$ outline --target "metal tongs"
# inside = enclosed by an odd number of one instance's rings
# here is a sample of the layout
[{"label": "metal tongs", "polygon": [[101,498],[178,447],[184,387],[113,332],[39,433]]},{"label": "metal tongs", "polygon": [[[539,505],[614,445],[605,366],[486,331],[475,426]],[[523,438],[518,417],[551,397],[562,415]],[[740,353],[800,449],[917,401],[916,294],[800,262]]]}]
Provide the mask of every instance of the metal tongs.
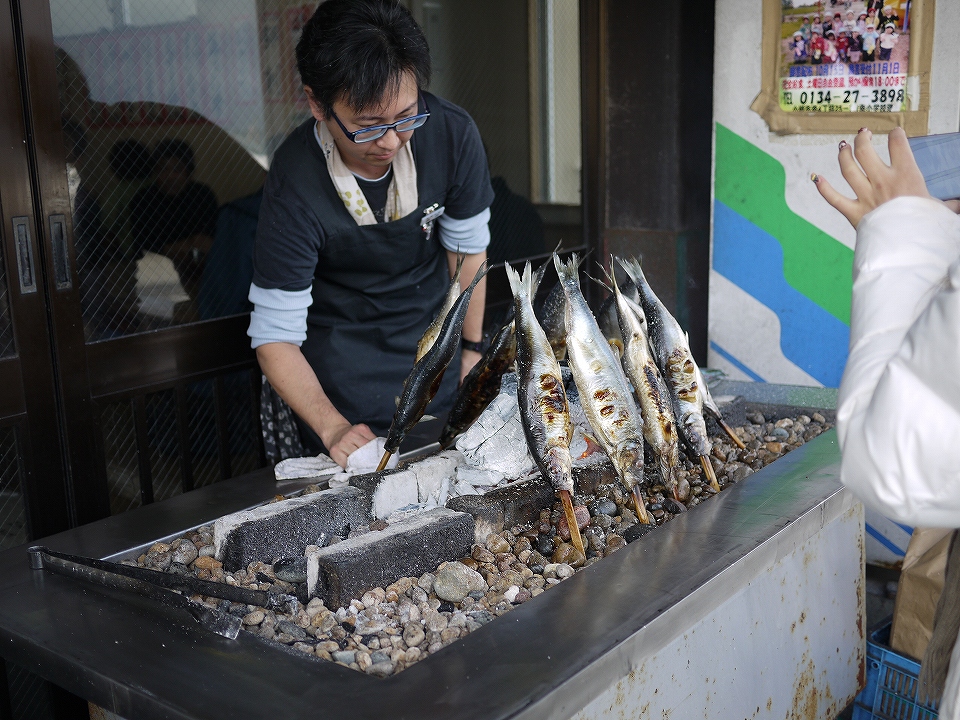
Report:
[{"label": "metal tongs", "polygon": [[78,579],[100,586],[132,592],[190,613],[203,628],[232,640],[238,636],[241,624],[240,618],[192,601],[175,591],[187,592],[295,614],[300,604],[295,596],[237,587],[216,582],[86,557],[60,553],[41,546],[33,546],[27,549],[32,570],[43,570]]}]

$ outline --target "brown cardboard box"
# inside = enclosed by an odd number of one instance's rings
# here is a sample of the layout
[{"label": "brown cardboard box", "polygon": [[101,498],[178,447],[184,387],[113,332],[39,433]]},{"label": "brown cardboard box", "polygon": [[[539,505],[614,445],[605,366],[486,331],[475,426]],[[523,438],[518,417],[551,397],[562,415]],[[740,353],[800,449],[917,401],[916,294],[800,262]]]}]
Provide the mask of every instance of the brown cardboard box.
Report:
[{"label": "brown cardboard box", "polygon": [[946,562],[952,530],[915,528],[904,559],[896,598],[890,644],[893,649],[916,659],[921,659],[931,636],[936,608],[943,587]]}]

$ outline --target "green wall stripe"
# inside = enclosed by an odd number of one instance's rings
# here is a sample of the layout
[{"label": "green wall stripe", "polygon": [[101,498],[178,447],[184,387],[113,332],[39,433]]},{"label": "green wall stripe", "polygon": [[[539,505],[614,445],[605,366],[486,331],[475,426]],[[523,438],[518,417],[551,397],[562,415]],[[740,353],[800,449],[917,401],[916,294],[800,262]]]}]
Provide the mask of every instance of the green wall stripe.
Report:
[{"label": "green wall stripe", "polygon": [[[791,210],[785,202],[785,172],[781,162],[717,122],[716,127],[716,147],[715,198],[777,239],[783,248],[785,280],[793,287],[849,326],[852,283],[853,251]],[[835,212],[824,200],[823,212]]]}]

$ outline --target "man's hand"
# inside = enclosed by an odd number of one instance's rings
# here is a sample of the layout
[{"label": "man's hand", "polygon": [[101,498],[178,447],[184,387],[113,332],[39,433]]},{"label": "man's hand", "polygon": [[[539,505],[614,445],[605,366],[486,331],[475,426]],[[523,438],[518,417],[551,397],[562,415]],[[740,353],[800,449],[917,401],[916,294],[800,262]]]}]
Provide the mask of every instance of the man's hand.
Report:
[{"label": "man's hand", "polygon": [[851,200],[838,192],[821,176],[813,174],[812,178],[824,199],[845,216],[855,228],[864,215],[887,201],[904,196],[930,197],[922,175],[912,153],[905,133],[902,128],[896,128],[887,136],[891,165],[887,166],[879,157],[871,144],[872,132],[863,127],[859,132],[852,146],[845,141],[840,142],[839,161],[842,175],[856,194],[856,198]]},{"label": "man's hand", "polygon": [[342,467],[346,467],[348,457],[356,450],[365,445],[376,437],[366,424],[350,425],[350,422],[343,421],[325,433],[320,439],[328,449],[331,458]]},{"label": "man's hand", "polygon": [[479,362],[482,357],[482,353],[467,349],[463,349],[462,352],[461,362],[460,383],[462,383],[471,369]]}]

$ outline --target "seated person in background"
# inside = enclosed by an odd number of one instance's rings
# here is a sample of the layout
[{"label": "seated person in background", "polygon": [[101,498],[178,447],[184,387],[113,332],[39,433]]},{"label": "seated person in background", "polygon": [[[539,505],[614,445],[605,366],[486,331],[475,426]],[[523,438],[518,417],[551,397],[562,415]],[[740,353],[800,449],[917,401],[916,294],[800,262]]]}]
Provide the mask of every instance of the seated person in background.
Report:
[{"label": "seated person in background", "polygon": [[100,203],[103,207],[103,222],[105,231],[111,235],[111,241],[123,255],[129,256],[133,247],[133,240],[130,235],[130,214],[127,210],[131,200],[141,191],[149,188],[153,178],[153,169],[151,164],[150,151],[141,141],[131,138],[115,142],[109,152],[110,171],[114,174],[102,195]]},{"label": "seated person in background", "polygon": [[154,183],[135,195],[128,208],[134,246],[140,253],[147,251],[165,255],[172,260],[188,293],[195,299],[203,265],[203,260],[213,244],[217,207],[217,199],[210,187],[192,180],[195,167],[194,153],[186,142],[176,139],[167,139],[160,142],[153,151]]},{"label": "seated person in background", "polygon": [[526,198],[513,192],[502,176],[491,177],[491,183],[494,193],[494,199],[490,209],[490,243],[487,253],[490,264],[494,265],[514,260],[540,255],[546,252],[544,237],[544,228],[542,220],[534,205]]},{"label": "seated person in background", "polygon": [[263,189],[261,187],[256,193],[227,203],[218,211],[214,242],[205,262],[198,300],[199,317],[204,320],[249,312],[253,308],[247,297],[253,276],[253,253]]},{"label": "seated person in background", "polygon": [[[838,398],[837,428],[842,451],[841,480],[870,507],[890,518],[914,526],[960,529],[960,334],[960,220],[952,207],[931,197],[902,128],[889,133],[890,167],[883,163],[871,145],[872,134],[865,127],[856,135],[855,150],[845,141],[840,143],[840,171],[858,197],[852,200],[840,194],[822,177],[812,176],[822,196],[848,219],[857,231],[853,275],[850,351]],[[918,699],[941,697],[940,720],[960,719],[960,553],[960,532],[954,531],[932,636],[923,659]]]}]

